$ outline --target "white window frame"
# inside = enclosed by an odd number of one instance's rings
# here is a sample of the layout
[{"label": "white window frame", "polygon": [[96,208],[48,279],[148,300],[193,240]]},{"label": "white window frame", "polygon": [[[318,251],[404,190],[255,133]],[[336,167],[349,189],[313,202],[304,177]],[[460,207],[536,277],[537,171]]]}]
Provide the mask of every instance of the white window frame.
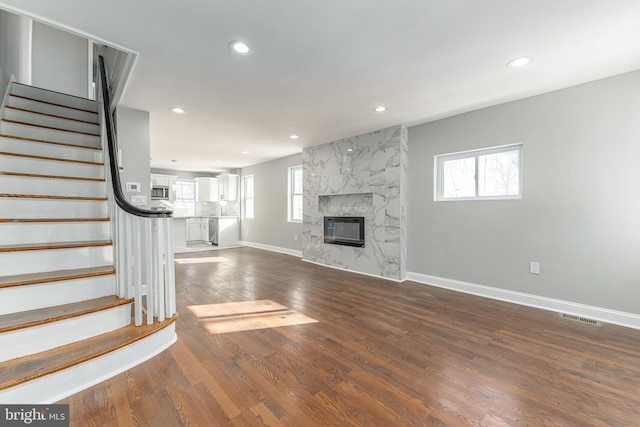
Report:
[{"label": "white window frame", "polygon": [[[175,184],[176,186],[176,196],[174,202],[174,207],[182,203],[191,204],[189,208],[184,207],[178,208],[178,211],[182,211],[180,216],[195,216],[196,208],[196,194],[195,181],[187,179],[177,179]],[[193,186],[194,195],[193,199],[182,199],[178,198],[177,186],[183,184],[183,183],[188,184]],[[190,211],[186,213],[186,209],[190,209]]]},{"label": "white window frame", "polygon": [[[438,155],[434,156],[434,201],[458,201],[481,200],[500,200],[521,199],[523,192],[523,143],[513,144],[482,149]],[[518,151],[518,194],[512,195],[484,196],[479,196],[478,187],[479,183],[478,174],[478,159],[480,156],[512,151]],[[465,159],[468,158],[475,158],[475,196],[465,197],[444,197],[444,162],[452,160]]]},{"label": "white window frame", "polygon": [[[255,215],[255,183],[254,174],[242,176],[242,211],[244,219],[254,219]],[[253,184],[253,191],[251,195],[248,194],[247,187],[247,183],[250,178]],[[247,203],[246,203],[248,199],[252,200],[252,208],[251,213],[247,212]]]},{"label": "white window frame", "polygon": [[[294,218],[294,214],[293,209],[294,205],[293,201],[295,196],[299,196],[302,200],[303,194],[302,190],[299,193],[294,193],[295,184],[295,180],[294,176],[296,171],[302,171],[302,165],[296,165],[288,168],[288,198],[287,221],[294,223],[302,223],[303,219],[302,217],[298,218]],[[300,188],[302,189],[302,184],[301,182]]]}]

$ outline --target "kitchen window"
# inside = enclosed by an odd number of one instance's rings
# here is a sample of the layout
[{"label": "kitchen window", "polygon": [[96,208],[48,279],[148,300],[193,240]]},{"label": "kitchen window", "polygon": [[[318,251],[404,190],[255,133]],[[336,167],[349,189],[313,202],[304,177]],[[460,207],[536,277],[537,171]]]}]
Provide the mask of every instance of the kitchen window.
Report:
[{"label": "kitchen window", "polygon": [[435,201],[470,200],[517,199],[522,197],[522,144],[513,145],[435,156],[435,197]]},{"label": "kitchen window", "polygon": [[302,222],[303,216],[303,194],[302,189],[303,185],[302,181],[303,173],[302,167],[300,164],[299,166],[288,167],[288,222],[295,222],[299,223]]},{"label": "kitchen window", "polygon": [[192,180],[176,180],[175,186],[176,196],[174,203],[174,217],[182,217],[195,216],[195,182]]},{"label": "kitchen window", "polygon": [[243,177],[243,186],[242,190],[243,196],[242,202],[243,212],[243,217],[246,219],[254,219],[254,175],[248,175]]}]

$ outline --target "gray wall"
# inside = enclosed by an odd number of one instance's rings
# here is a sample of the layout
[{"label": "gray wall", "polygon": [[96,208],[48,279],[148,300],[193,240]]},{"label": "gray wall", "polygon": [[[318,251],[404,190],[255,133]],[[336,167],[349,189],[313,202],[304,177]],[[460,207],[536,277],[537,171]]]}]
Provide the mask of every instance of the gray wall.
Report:
[{"label": "gray wall", "polygon": [[35,21],[33,25],[32,48],[32,85],[77,96],[87,98],[88,94],[89,75],[88,40],[78,36]]},{"label": "gray wall", "polygon": [[[409,128],[409,146],[408,271],[640,314],[640,191],[640,71],[618,76]],[[434,155],[519,142],[523,143],[523,200],[433,202]],[[530,261],[540,261],[541,275],[532,275],[528,273]]]},{"label": "gray wall", "polygon": [[[120,150],[122,150],[122,165],[124,169],[120,175],[124,192],[128,200],[131,201],[131,196],[142,195],[147,197],[148,204],[151,202],[150,197],[150,168],[149,164],[150,152],[149,112],[123,107],[116,108],[117,131],[118,145]],[[130,193],[126,192],[126,182],[137,182],[141,184],[141,192],[137,193]]]},{"label": "gray wall", "polygon": [[[242,184],[242,176],[254,174],[255,194],[255,212],[254,219],[241,219],[241,240],[248,242],[288,249],[296,251],[302,251],[302,223],[288,223],[287,218],[287,203],[288,167],[302,165],[302,153],[291,156],[241,169],[240,187]],[[297,241],[293,238],[297,234]]]},{"label": "gray wall", "polygon": [[0,9],[0,96],[4,96],[9,83],[12,77],[19,82],[30,84],[22,77],[27,76],[30,70],[23,70],[24,66],[30,62],[25,62],[25,56],[29,56],[29,50],[23,51],[24,42],[30,43],[30,39],[22,40],[26,35],[23,27],[30,24],[30,20]]}]

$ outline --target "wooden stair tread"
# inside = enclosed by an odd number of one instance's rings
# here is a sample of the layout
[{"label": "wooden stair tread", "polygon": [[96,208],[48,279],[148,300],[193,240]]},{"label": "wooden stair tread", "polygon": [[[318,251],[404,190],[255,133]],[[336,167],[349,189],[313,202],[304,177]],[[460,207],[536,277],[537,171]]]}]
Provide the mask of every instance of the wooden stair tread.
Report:
[{"label": "wooden stair tread", "polygon": [[89,300],[56,306],[21,312],[2,315],[0,317],[0,333],[41,325],[71,318],[112,308],[131,303],[134,299],[122,299],[115,296],[107,296]]},{"label": "wooden stair tread", "polygon": [[70,159],[54,157],[42,156],[20,153],[8,152],[0,151],[0,155],[26,158],[30,159],[45,160],[63,162],[83,164],[97,166],[104,166],[104,163],[100,162],[95,162],[82,160]]},{"label": "wooden stair tread", "polygon": [[100,124],[97,122],[89,121],[75,118],[67,117],[54,114],[41,112],[19,107],[11,106],[8,105],[4,108],[23,112],[40,115],[53,118],[72,121],[87,124],[96,125]]},{"label": "wooden stair tread", "polygon": [[112,240],[104,240],[102,241],[91,241],[69,242],[61,242],[32,244],[6,245],[0,245],[0,252],[15,252],[20,251],[41,250],[64,249],[87,247],[112,246]]},{"label": "wooden stair tread", "polygon": [[137,327],[132,324],[108,333],[39,353],[15,359],[0,363],[0,390],[6,389],[13,386],[57,372],[112,352],[149,336],[161,330],[175,322],[178,316],[177,314],[170,319],[150,325],[144,325]]},{"label": "wooden stair tread", "polygon": [[101,135],[95,133],[83,131],[67,129],[44,125],[26,122],[10,119],[3,118],[2,121],[8,123],[20,125],[29,126],[50,130],[80,134],[84,135],[91,136],[99,137]]},{"label": "wooden stair tread", "polygon": [[74,201],[108,201],[107,197],[93,197],[73,196],[51,195],[22,194],[10,193],[0,193],[0,198],[23,198],[30,199],[28,198],[43,199],[65,200]]},{"label": "wooden stair tread", "polygon": [[103,178],[82,177],[66,176],[57,175],[37,174],[28,173],[5,171],[0,171],[0,175],[28,177],[42,178],[53,179],[77,180],[86,181],[103,182],[106,180]]},{"label": "wooden stair tread", "polygon": [[0,289],[10,287],[54,282],[92,277],[115,274],[115,270],[112,265],[78,269],[50,271],[51,272],[36,273],[7,276],[0,276]]},{"label": "wooden stair tread", "polygon": [[108,222],[110,218],[0,218],[0,223],[54,223],[77,222]]},{"label": "wooden stair tread", "polygon": [[55,141],[28,137],[0,133],[0,137],[15,139],[33,142],[43,143],[63,146],[84,149],[97,150],[101,151],[103,149],[100,147],[88,146],[86,145]]}]

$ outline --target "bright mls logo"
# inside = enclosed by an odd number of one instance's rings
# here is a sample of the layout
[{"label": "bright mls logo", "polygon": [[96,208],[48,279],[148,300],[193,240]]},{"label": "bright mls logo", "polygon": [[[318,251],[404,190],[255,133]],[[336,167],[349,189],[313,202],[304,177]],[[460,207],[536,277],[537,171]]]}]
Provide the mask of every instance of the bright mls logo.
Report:
[{"label": "bright mls logo", "polygon": [[31,426],[52,427],[69,427],[69,405],[56,404],[58,405],[0,405],[0,426],[23,426],[27,425]]}]

